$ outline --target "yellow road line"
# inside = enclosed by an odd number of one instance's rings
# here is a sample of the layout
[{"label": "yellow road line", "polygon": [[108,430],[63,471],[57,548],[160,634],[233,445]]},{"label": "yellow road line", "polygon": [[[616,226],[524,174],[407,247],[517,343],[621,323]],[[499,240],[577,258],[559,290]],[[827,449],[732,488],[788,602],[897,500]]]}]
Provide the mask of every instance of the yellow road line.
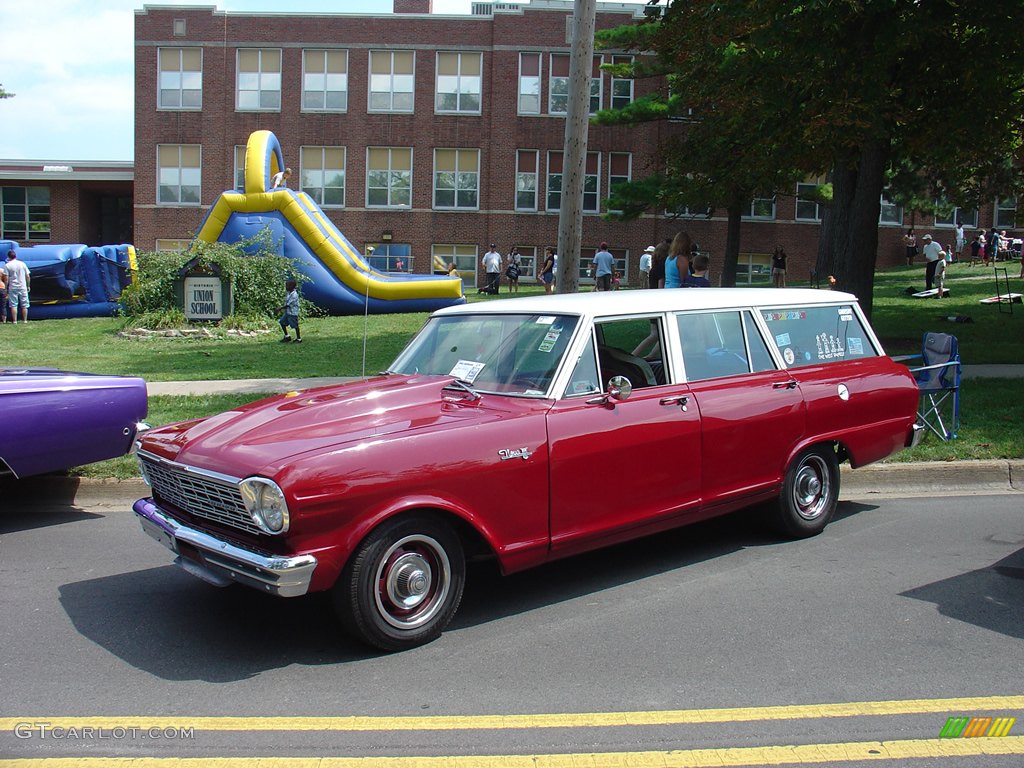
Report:
[{"label": "yellow road line", "polygon": [[25,723],[46,723],[47,727],[68,728],[193,728],[197,731],[418,731],[495,730],[558,728],[598,728],[723,723],[938,713],[957,714],[984,711],[1024,710],[1024,696],[991,696],[935,699],[897,700],[778,706],[631,712],[446,716],[379,717],[363,716],[333,717],[216,717],[162,716],[0,717],[0,731],[9,731]]},{"label": "yellow road line", "polygon": [[881,742],[866,742],[645,752],[484,756],[313,758],[284,757],[280,758],[104,758],[53,758],[0,760],[0,768],[368,768],[547,768],[712,768],[752,766],[854,763],[867,761],[1002,755],[1024,755],[1024,736],[997,738],[904,740]]}]

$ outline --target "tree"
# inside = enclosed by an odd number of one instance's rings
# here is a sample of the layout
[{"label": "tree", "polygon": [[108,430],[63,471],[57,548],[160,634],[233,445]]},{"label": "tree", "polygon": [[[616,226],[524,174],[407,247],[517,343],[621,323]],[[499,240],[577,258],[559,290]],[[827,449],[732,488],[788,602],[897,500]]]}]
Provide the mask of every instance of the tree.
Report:
[{"label": "tree", "polygon": [[[959,201],[995,194],[1012,195],[1023,186],[1020,161],[1024,126],[1024,61],[1015,48],[1020,0],[812,0],[671,0],[663,13],[642,22],[644,40],[663,68],[687,85],[687,98],[718,109],[702,117],[707,122],[734,108],[745,117],[716,122],[720,140],[747,154],[751,146],[769,147],[768,156],[808,176],[829,172],[833,199],[826,209],[820,265],[837,278],[837,285],[858,295],[866,311],[870,312],[882,196]],[[748,143],[753,130],[757,144]]]},{"label": "tree", "polygon": [[5,99],[10,98],[15,96],[16,94],[8,92],[5,90],[2,84],[0,84],[0,99]]}]

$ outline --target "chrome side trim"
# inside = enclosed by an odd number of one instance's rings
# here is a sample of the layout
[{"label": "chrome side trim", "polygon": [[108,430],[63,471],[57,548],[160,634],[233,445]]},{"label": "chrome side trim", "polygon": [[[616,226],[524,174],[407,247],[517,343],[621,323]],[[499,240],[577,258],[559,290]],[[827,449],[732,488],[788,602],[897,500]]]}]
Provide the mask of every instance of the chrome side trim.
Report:
[{"label": "chrome side trim", "polygon": [[[292,597],[306,594],[318,561],[313,555],[283,556],[268,556],[243,548],[181,523],[162,511],[151,499],[141,499],[133,505],[133,509],[146,533],[179,556],[175,563],[194,575],[214,584],[227,585],[227,579],[282,597]],[[179,541],[195,549],[199,559],[182,554]]]}]

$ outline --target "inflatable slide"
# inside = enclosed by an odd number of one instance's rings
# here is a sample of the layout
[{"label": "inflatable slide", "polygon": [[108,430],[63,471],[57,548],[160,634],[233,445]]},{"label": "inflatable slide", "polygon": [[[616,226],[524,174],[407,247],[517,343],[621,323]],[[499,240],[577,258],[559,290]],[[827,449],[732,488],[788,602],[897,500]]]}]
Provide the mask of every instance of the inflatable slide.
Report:
[{"label": "inflatable slide", "polygon": [[81,244],[20,247],[10,241],[0,241],[3,258],[9,249],[14,248],[18,258],[26,263],[31,273],[30,299],[31,307],[28,316],[30,320],[112,316],[120,307],[118,300],[122,291],[131,283],[137,273],[135,247],[126,244],[91,247]]},{"label": "inflatable slide", "polygon": [[247,143],[245,159],[245,191],[224,191],[211,207],[197,234],[199,241],[232,243],[255,236],[264,229],[269,229],[272,241],[282,255],[294,261],[297,270],[309,279],[300,289],[304,297],[330,314],[337,315],[431,311],[442,307],[465,302],[461,279],[445,275],[389,273],[376,270],[330,220],[315,201],[303,192],[284,188],[271,189],[272,176],[285,168],[281,149],[275,134],[262,129],[251,134]]}]

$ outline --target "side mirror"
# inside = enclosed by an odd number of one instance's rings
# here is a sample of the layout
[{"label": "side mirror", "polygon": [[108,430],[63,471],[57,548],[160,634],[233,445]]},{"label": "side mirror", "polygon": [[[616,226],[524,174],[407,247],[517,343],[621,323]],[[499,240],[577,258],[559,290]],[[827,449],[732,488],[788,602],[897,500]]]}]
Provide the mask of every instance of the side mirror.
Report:
[{"label": "side mirror", "polygon": [[607,395],[610,399],[618,401],[623,401],[629,398],[632,392],[632,385],[629,379],[624,376],[619,375],[611,378],[608,383]]}]

